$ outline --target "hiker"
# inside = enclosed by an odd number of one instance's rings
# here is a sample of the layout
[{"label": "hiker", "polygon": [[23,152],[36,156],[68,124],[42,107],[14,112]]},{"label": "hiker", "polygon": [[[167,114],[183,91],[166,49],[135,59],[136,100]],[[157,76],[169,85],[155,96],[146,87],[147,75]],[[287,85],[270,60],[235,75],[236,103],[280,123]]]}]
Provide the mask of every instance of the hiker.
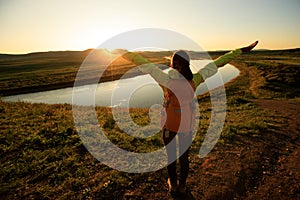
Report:
[{"label": "hiker", "polygon": [[[219,57],[194,74],[191,72],[190,65],[190,58],[187,52],[182,50],[176,51],[171,58],[170,71],[166,73],[138,53],[130,52],[125,53],[123,57],[131,62],[135,63],[143,73],[150,74],[160,85],[164,93],[164,107],[161,115],[161,119],[163,126],[163,139],[167,152],[169,164],[167,167],[169,177],[167,181],[171,195],[186,195],[186,181],[189,171],[189,148],[185,144],[192,144],[192,132],[195,119],[193,118],[194,112],[193,105],[194,93],[197,87],[208,78],[217,73],[219,67],[223,66],[241,54],[249,52],[257,45],[258,40],[249,46],[233,50]],[[179,183],[178,182],[176,168],[176,141],[171,143],[170,143],[176,135],[178,135],[179,149],[180,176]]]}]

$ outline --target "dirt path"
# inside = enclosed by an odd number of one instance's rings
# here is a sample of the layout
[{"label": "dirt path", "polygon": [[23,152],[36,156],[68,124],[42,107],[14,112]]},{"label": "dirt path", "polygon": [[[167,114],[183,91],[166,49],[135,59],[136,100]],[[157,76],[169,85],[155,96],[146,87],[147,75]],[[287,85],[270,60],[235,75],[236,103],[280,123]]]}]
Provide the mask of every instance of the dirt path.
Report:
[{"label": "dirt path", "polygon": [[265,132],[260,138],[239,136],[240,145],[233,145],[229,144],[225,147],[216,147],[213,153],[208,156],[201,165],[192,164],[191,177],[189,183],[193,195],[195,199],[287,199],[300,199],[300,172],[299,168],[300,152],[300,144],[299,117],[300,102],[292,100],[268,100],[260,99],[252,101],[263,109],[266,109],[273,114],[274,120],[274,124],[267,124],[272,127],[272,132]]},{"label": "dirt path", "polygon": [[256,191],[251,195],[249,199],[267,198],[268,199],[276,198],[283,199],[289,198],[290,199],[300,199],[300,172],[299,168],[300,154],[300,126],[299,122],[300,114],[300,102],[295,100],[265,100],[261,99],[259,100],[254,100],[255,103],[265,109],[267,109],[273,112],[279,116],[284,119],[282,126],[285,129],[279,129],[274,131],[274,133],[279,135],[283,139],[282,144],[283,149],[278,149],[278,156],[276,161],[274,164],[274,171],[270,176],[266,176]]}]

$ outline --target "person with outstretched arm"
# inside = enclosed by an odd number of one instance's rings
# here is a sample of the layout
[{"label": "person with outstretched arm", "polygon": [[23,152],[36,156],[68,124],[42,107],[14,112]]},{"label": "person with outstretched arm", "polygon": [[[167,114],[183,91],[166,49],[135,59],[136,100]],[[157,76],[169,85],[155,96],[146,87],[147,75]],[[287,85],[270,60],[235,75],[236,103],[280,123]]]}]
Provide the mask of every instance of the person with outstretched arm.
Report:
[{"label": "person with outstretched arm", "polygon": [[[231,61],[235,58],[242,54],[249,52],[257,45],[258,40],[250,45],[245,47],[233,50],[219,57],[206,65],[196,73],[192,74],[190,67],[190,58],[187,52],[182,50],[176,51],[171,58],[170,71],[167,73],[163,72],[160,68],[139,54],[134,52],[127,52],[121,56],[127,60],[139,66],[139,70],[146,74],[150,74],[160,85],[164,93],[164,107],[161,116],[163,131],[163,141],[167,148],[166,148],[169,164],[167,167],[169,179],[168,180],[169,192],[173,195],[186,195],[186,180],[188,176],[189,168],[189,147],[184,149],[183,144],[191,144],[192,138],[192,131],[195,118],[193,116],[195,113],[192,104],[196,88],[208,78],[217,73],[218,69]],[[180,170],[180,179],[177,181],[176,160],[176,143],[168,145],[177,134],[178,136],[179,148],[180,158],[179,156]]]}]

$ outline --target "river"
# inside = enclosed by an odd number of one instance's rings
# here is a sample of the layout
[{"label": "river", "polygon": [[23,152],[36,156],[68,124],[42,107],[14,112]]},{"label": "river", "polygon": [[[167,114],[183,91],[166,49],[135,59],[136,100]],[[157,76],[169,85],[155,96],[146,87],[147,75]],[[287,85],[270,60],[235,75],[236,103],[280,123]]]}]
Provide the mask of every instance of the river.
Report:
[{"label": "river", "polygon": [[[47,91],[24,94],[2,97],[2,101],[14,102],[18,101],[34,103],[59,104],[71,104],[73,103],[77,105],[89,105],[93,104],[89,99],[85,99],[89,92],[94,92],[94,88],[96,88],[95,97],[95,104],[98,106],[107,106],[112,107],[116,106],[129,107],[149,107],[154,104],[160,104],[163,98],[163,94],[159,85],[152,79],[150,75],[142,75],[131,78],[112,81],[100,83],[96,85],[87,85],[74,88],[72,87]],[[200,95],[208,91],[208,88],[212,89],[228,82],[239,75],[239,70],[230,64],[228,64],[219,69],[218,73],[208,79],[197,88],[196,95]],[[197,71],[210,61],[208,60],[192,60],[191,63],[192,67],[191,68],[193,72]],[[73,95],[73,91],[76,91],[76,95],[77,99],[72,99]],[[223,81],[221,81],[220,76],[222,77]],[[166,68],[165,72],[168,72]]]}]

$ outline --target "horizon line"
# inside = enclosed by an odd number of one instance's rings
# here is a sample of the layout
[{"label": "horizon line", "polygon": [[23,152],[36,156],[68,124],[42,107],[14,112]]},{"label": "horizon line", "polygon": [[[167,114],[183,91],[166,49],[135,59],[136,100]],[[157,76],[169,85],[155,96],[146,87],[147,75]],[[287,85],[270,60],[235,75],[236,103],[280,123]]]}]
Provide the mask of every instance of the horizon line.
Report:
[{"label": "horizon line", "polygon": [[[80,50],[72,50],[68,49],[62,50],[54,50],[36,51],[20,53],[14,53],[0,52],[0,55],[25,55],[37,53],[42,53],[61,52],[78,52],[91,51],[96,49],[98,48],[86,48],[88,49]],[[289,50],[300,49],[300,47],[293,47],[295,48],[291,48],[273,49],[269,49],[265,48],[255,49],[251,51],[274,51],[285,50]],[[225,49],[213,50],[201,51],[184,49],[185,51],[202,52],[219,52],[230,51],[234,49]],[[141,51],[142,52],[148,52],[146,51],[156,52],[175,51],[180,49],[171,49],[169,50],[153,51],[149,50]],[[126,50],[128,49],[118,48],[117,48],[113,50],[109,50],[105,48],[101,48],[98,50],[103,49],[104,49],[110,52],[114,51],[115,50]]]}]

